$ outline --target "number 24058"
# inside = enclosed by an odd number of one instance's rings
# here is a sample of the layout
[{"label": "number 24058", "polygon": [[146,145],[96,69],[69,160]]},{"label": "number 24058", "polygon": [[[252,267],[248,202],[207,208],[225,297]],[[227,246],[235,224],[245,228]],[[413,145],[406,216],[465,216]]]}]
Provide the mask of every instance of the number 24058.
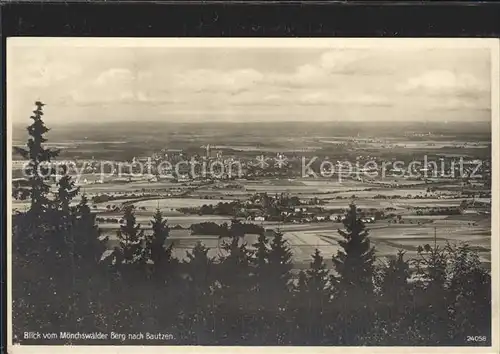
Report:
[{"label": "number 24058", "polygon": [[467,336],[466,340],[468,341],[466,342],[484,342],[488,339],[487,338],[486,336]]}]

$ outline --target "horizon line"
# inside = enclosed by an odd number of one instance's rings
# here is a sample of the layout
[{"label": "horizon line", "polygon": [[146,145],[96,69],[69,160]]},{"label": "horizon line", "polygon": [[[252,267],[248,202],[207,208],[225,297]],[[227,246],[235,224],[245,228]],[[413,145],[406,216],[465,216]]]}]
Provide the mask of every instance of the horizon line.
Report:
[{"label": "horizon line", "polygon": [[[485,123],[491,122],[491,119],[479,119],[472,121],[464,119],[458,119],[436,120],[432,119],[428,120],[417,119],[407,120],[384,120],[362,119],[340,120],[300,120],[272,121],[266,120],[244,121],[220,120],[201,121],[201,120],[176,121],[154,120],[141,120],[127,119],[117,120],[109,119],[111,120],[97,122],[85,121],[71,122],[65,121],[49,122],[49,124],[53,126],[70,125],[84,125],[116,123],[122,123],[120,122],[131,123],[136,122],[139,124],[155,123],[176,124],[180,125],[185,124],[218,124],[222,123],[229,124],[276,124],[299,123],[306,123],[310,124],[321,123],[348,123],[352,122],[375,123],[389,123],[393,124],[418,123],[439,123],[444,124],[457,122],[470,124]],[[12,126],[25,125],[28,121],[22,122],[12,122]]]}]

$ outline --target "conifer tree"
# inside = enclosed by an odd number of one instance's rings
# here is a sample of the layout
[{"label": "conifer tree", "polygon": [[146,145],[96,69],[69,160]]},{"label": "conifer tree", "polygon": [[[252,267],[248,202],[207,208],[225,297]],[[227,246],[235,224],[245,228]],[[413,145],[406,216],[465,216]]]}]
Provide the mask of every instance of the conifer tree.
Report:
[{"label": "conifer tree", "polygon": [[133,205],[130,205],[124,208],[124,225],[120,225],[120,229],[117,231],[117,235],[120,246],[118,250],[119,263],[128,264],[146,264],[145,245],[145,241],[144,232],[141,228],[140,224],[137,224]]},{"label": "conifer tree", "polygon": [[381,303],[380,309],[377,315],[377,324],[374,329],[373,333],[381,333],[380,337],[381,345],[395,345],[405,340],[410,340],[410,335],[409,330],[412,326],[410,318],[412,310],[410,306],[412,299],[411,288],[409,282],[411,275],[409,262],[404,259],[405,251],[399,250],[396,258],[390,259],[386,266],[381,271],[380,293],[381,297],[380,301]]},{"label": "conifer tree", "polygon": [[185,262],[186,266],[186,272],[191,283],[204,294],[207,294],[208,289],[212,281],[212,269],[214,260],[208,256],[209,249],[202,244],[201,242],[197,242],[194,248],[189,252],[187,252],[187,256],[188,262]]},{"label": "conifer tree", "polygon": [[382,277],[380,287],[381,296],[389,296],[395,300],[404,297],[409,289],[408,281],[411,275],[410,268],[410,263],[404,259],[405,251],[399,249],[396,258],[391,258],[385,267],[381,269]]},{"label": "conifer tree", "polygon": [[448,256],[447,255],[447,250],[436,244],[432,246],[429,244],[422,246],[418,246],[417,251],[417,258],[414,260],[417,268],[417,273],[422,276],[428,286],[437,290],[443,290],[446,285],[446,272]]},{"label": "conifer tree", "polygon": [[373,293],[373,284],[375,253],[374,248],[370,246],[370,242],[368,234],[362,221],[358,216],[357,210],[355,205],[351,204],[349,209],[343,222],[345,230],[338,230],[339,234],[345,239],[338,242],[342,248],[332,259],[336,270],[339,276],[339,284],[341,292],[345,295],[349,292],[353,296],[352,292],[356,291],[360,293],[369,294]]},{"label": "conifer tree", "polygon": [[328,298],[327,288],[328,282],[328,271],[324,262],[324,259],[321,255],[320,251],[317,248],[312,256],[313,259],[311,263],[309,269],[306,270],[307,280],[307,290],[311,297],[316,300],[321,300],[320,303]]},{"label": "conifer tree", "polygon": [[308,281],[306,273],[302,270],[299,273],[298,278],[297,285],[295,288],[298,292],[305,293],[308,291]]},{"label": "conifer tree", "polygon": [[78,282],[82,275],[77,269],[80,264],[77,264],[75,237],[77,231],[75,227],[75,216],[70,207],[70,203],[79,194],[79,187],[75,187],[75,183],[67,173],[67,167],[62,165],[62,176],[56,184],[57,188],[55,199],[52,205],[51,218],[54,223],[54,235],[52,238],[52,250],[55,251],[54,267],[66,268],[68,271],[63,274],[59,280],[64,284],[71,284],[70,289],[73,289],[67,297],[70,304],[68,311],[68,317],[72,318],[76,324],[76,318],[78,314]]},{"label": "conifer tree", "polygon": [[50,130],[46,127],[42,118],[44,104],[40,101],[35,102],[36,107],[31,118],[34,122],[26,128],[30,137],[27,142],[27,149],[15,147],[15,151],[28,161],[27,165],[24,171],[29,182],[29,187],[16,189],[14,192],[15,196],[23,199],[29,196],[31,202],[31,206],[29,210],[30,218],[33,223],[43,215],[49,209],[51,202],[48,196],[50,189],[48,182],[53,172],[52,167],[45,165],[59,154],[59,151],[44,147],[43,144],[48,140],[43,136]]},{"label": "conifer tree", "polygon": [[57,182],[57,188],[58,186],[56,197],[57,207],[61,209],[65,214],[69,214],[71,210],[70,209],[70,204],[73,199],[79,194],[80,188],[75,186],[75,182],[72,178],[68,173],[68,169],[66,165],[61,166],[62,175]]},{"label": "conifer tree", "polygon": [[234,289],[235,291],[238,289],[238,285],[245,285],[245,291],[248,284],[252,272],[250,267],[253,253],[248,248],[246,243],[236,236],[231,238],[230,241],[224,241],[221,247],[224,253],[220,258],[220,280],[223,287]]},{"label": "conifer tree", "polygon": [[[450,330],[452,340],[455,345],[460,343],[460,338],[472,332],[479,333],[488,333],[491,322],[491,277],[488,271],[482,266],[477,252],[474,252],[468,244],[463,244],[459,245],[447,245],[450,261],[448,294],[449,300],[449,314],[451,326]],[[488,338],[486,341],[491,342]]]},{"label": "conifer tree", "polygon": [[[75,271],[73,254],[74,246],[70,237],[71,213],[69,209],[69,201],[63,205],[68,207],[63,209],[66,217],[62,218],[63,206],[59,204],[58,200],[54,201],[49,198],[51,178],[55,172],[51,165],[52,159],[58,155],[59,151],[47,148],[43,145],[47,140],[44,135],[49,131],[42,120],[44,103],[36,102],[36,107],[31,118],[34,122],[27,128],[29,136],[27,143],[27,149],[16,148],[16,150],[27,162],[24,172],[28,180],[28,186],[17,189],[14,196],[31,199],[31,206],[27,213],[18,215],[14,220],[13,229],[14,262],[22,266],[16,268],[16,279],[25,293],[17,298],[36,297],[36,303],[16,309],[26,311],[28,316],[39,318],[41,322],[53,323],[57,325],[67,324],[75,319],[76,310],[74,285]],[[62,304],[61,299],[67,299],[66,307]],[[61,273],[61,269],[67,269],[71,271]],[[38,327],[43,331],[43,325]],[[33,325],[28,322],[28,327]]]},{"label": "conifer tree", "polygon": [[[275,294],[274,295],[281,297],[287,297],[288,292],[291,279],[292,259],[293,255],[289,246],[283,236],[283,233],[277,231],[271,243],[268,257],[269,267],[269,273],[268,275],[271,279]],[[277,298],[279,304],[284,305],[284,299]]]},{"label": "conifer tree", "polygon": [[72,284],[71,289],[74,294],[70,295],[74,298],[74,312],[73,316],[79,320],[72,320],[77,329],[85,330],[94,327],[96,322],[102,320],[102,314],[105,310],[100,307],[105,297],[110,297],[109,293],[108,268],[101,264],[101,260],[102,256],[107,249],[107,237],[102,238],[99,230],[95,222],[95,215],[91,212],[86,195],[83,194],[79,203],[73,208],[71,208],[72,218],[72,223],[71,227],[68,231],[72,245],[71,253],[73,257],[71,266],[73,270],[71,280]]},{"label": "conifer tree", "polygon": [[161,270],[162,265],[170,263],[172,256],[173,243],[166,247],[165,243],[169,235],[170,230],[167,224],[167,220],[163,216],[159,208],[157,209],[151,222],[153,233],[146,238],[146,244],[149,252],[149,256],[153,263],[155,271]]},{"label": "conifer tree", "polygon": [[220,323],[218,326],[227,338],[241,338],[243,341],[248,339],[247,335],[250,328],[249,324],[245,318],[245,312],[255,314],[259,307],[254,303],[250,303],[248,297],[249,284],[253,283],[251,264],[253,253],[247,246],[246,242],[235,234],[229,241],[224,241],[221,247],[223,252],[220,257],[217,275],[219,286],[217,293],[218,309]]},{"label": "conifer tree", "polygon": [[181,317],[183,326],[183,330],[187,339],[198,344],[204,344],[212,341],[216,333],[216,328],[215,311],[216,305],[213,293],[213,286],[215,279],[213,272],[214,260],[208,256],[209,249],[204,246],[201,242],[197,242],[195,246],[192,250],[187,252],[187,261],[184,262],[184,266],[187,276],[186,283],[186,290],[181,298],[183,315]]},{"label": "conifer tree", "polygon": [[276,314],[270,320],[272,326],[270,335],[274,336],[274,344],[286,344],[290,339],[287,333],[290,331],[293,321],[290,315],[291,295],[291,287],[292,253],[290,247],[284,237],[283,233],[277,231],[271,241],[268,259],[268,266],[269,270],[268,274],[269,282],[269,286],[266,292],[267,296],[266,302],[270,303],[272,311]]},{"label": "conifer tree", "polygon": [[269,273],[269,243],[264,232],[259,234],[257,241],[252,245],[254,250],[254,256],[252,257],[253,273],[253,281],[250,285],[251,292],[248,293],[248,303],[254,304],[254,317],[253,328],[255,335],[261,339],[262,343],[266,341],[266,336],[269,331],[269,319],[268,312],[270,305],[268,300],[269,296],[270,283],[273,281]]},{"label": "conifer tree", "polygon": [[414,261],[416,268],[416,273],[422,280],[417,289],[415,297],[419,308],[416,312],[415,320],[418,325],[418,329],[424,337],[431,342],[440,344],[444,344],[448,337],[448,328],[446,324],[449,317],[448,308],[448,293],[446,289],[448,254],[446,249],[436,243],[432,246],[428,244],[423,246],[419,246],[417,250],[417,257]]},{"label": "conifer tree", "polygon": [[305,271],[301,270],[298,275],[297,281],[294,285],[291,309],[294,325],[291,331],[291,343],[294,345],[304,345],[308,343],[307,338],[309,327],[310,317],[310,310],[312,303],[310,300],[308,290],[308,279]]},{"label": "conifer tree", "polygon": [[264,284],[268,278],[269,251],[269,243],[264,233],[261,233],[258,238],[256,243],[252,245],[255,250],[253,261],[254,266],[255,284],[255,290],[258,292],[265,288]]},{"label": "conifer tree", "polygon": [[67,166],[62,166],[62,175],[57,184],[57,191],[55,200],[54,207],[57,211],[57,216],[59,219],[59,223],[58,228],[63,230],[69,228],[72,222],[72,211],[70,205],[73,199],[79,194],[80,188],[75,186],[75,182],[67,172]]},{"label": "conifer tree", "polygon": [[[109,272],[112,276],[110,279],[110,293],[114,293],[114,302],[108,304],[117,314],[111,319],[112,325],[121,330],[132,330],[134,327],[142,325],[147,329],[154,321],[154,315],[157,311],[156,306],[151,300],[156,295],[152,288],[147,285],[152,283],[148,277],[148,257],[144,232],[140,225],[136,221],[134,205],[127,205],[124,209],[123,218],[124,222],[117,231],[117,236],[119,244],[114,249],[110,258],[111,262],[111,266]],[[140,295],[139,290],[145,288],[149,290],[148,298],[146,299]],[[144,317],[151,319],[146,327],[144,322]]]},{"label": "conifer tree", "polygon": [[308,313],[307,318],[307,329],[306,334],[308,339],[315,343],[325,337],[325,327],[326,323],[325,318],[326,311],[329,303],[328,278],[328,271],[324,262],[324,259],[321,255],[320,251],[317,248],[312,256],[313,259],[308,270],[306,270],[307,279],[306,283],[307,287],[307,309]]},{"label": "conifer tree", "polygon": [[107,249],[106,244],[110,238],[106,237],[101,237],[100,231],[96,223],[96,217],[94,213],[92,213],[88,203],[88,199],[85,194],[83,194],[80,201],[76,206],[74,213],[75,217],[73,230],[76,254],[77,261],[95,265],[100,261],[103,254]]}]

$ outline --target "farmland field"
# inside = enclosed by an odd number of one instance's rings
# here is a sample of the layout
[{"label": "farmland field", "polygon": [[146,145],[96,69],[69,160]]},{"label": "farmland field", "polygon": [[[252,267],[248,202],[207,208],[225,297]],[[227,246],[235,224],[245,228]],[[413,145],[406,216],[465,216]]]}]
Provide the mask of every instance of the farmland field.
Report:
[{"label": "farmland field", "polygon": [[[490,261],[491,235],[490,227],[491,219],[482,217],[477,222],[473,223],[464,218],[441,216],[431,216],[424,218],[408,217],[408,219],[415,219],[415,223],[409,224],[407,219],[405,224],[392,224],[382,221],[367,226],[372,244],[376,247],[376,256],[381,257],[390,257],[394,255],[401,249],[407,252],[407,257],[416,257],[417,246],[429,243],[434,244],[434,232],[436,232],[436,245],[445,246],[446,242],[455,243],[466,242],[479,252],[480,260],[487,265]],[[293,261],[296,268],[302,268],[307,267],[316,248],[320,250],[327,262],[339,248],[338,241],[340,237],[337,230],[343,226],[338,223],[328,222],[324,223],[297,225],[289,224],[281,225],[265,221],[262,225],[267,228],[280,228],[293,251]],[[172,237],[175,249],[174,254],[185,258],[185,252],[191,249],[199,241],[203,242],[211,250],[209,254],[216,255],[220,253],[219,244],[216,237],[191,235],[188,230],[172,230]],[[181,225],[186,228],[194,222],[211,221],[219,223],[230,222],[230,218],[211,216],[175,216],[167,218],[170,225]],[[137,221],[143,225],[145,229],[149,228],[150,217],[138,214]],[[105,225],[99,225],[110,235],[114,235],[114,229],[117,225]],[[244,238],[245,242],[249,245],[255,242],[255,234]],[[417,224],[417,220],[426,221],[426,223]]]},{"label": "farmland field", "polygon": [[[416,215],[415,208],[457,207],[465,200],[472,202],[471,198],[442,199],[438,196],[457,193],[452,187],[457,185],[447,182],[450,188],[441,187],[437,192],[428,192],[428,186],[418,182],[401,179],[396,179],[390,183],[397,183],[399,187],[391,187],[386,183],[351,181],[340,182],[332,179],[318,179],[299,178],[287,180],[268,179],[254,180],[242,180],[191,187],[186,184],[167,182],[154,182],[136,181],[128,183],[112,183],[97,185],[88,185],[84,187],[95,193],[104,192],[117,191],[127,196],[136,190],[136,197],[102,203],[98,203],[96,210],[102,218],[121,218],[121,213],[106,210],[105,206],[110,204],[120,206],[135,204],[137,221],[149,233],[153,213],[158,207],[167,218],[168,224],[172,226],[178,225],[186,229],[172,231],[171,239],[174,244],[174,256],[185,259],[186,253],[200,240],[210,249],[209,254],[214,257],[220,254],[220,242],[215,236],[191,235],[188,229],[192,224],[201,222],[230,223],[232,217],[211,215],[188,215],[180,213],[177,209],[197,207],[238,200],[246,200],[255,193],[265,192],[271,195],[275,193],[288,193],[305,201],[315,197],[324,201],[320,206],[326,210],[346,209],[352,199],[360,209],[372,209],[383,210],[393,208],[392,212],[403,217],[400,224],[394,224],[385,219],[366,226],[370,231],[371,242],[376,248],[376,254],[380,257],[393,256],[400,249],[406,250],[408,256],[416,256],[417,247],[426,243],[433,243],[436,231],[436,244],[445,246],[446,242],[469,242],[479,253],[482,262],[488,263],[490,259],[491,220],[485,216],[475,215]],[[330,222],[303,224],[280,223],[265,221],[256,223],[267,229],[280,228],[292,248],[294,267],[303,268],[308,266],[313,252],[317,248],[321,251],[327,262],[331,261],[331,256],[337,252],[339,236],[337,230],[342,224]],[[112,243],[119,224],[101,220],[99,226],[105,234],[110,235]],[[154,189],[189,191],[183,197],[175,198],[167,197],[165,192],[158,193],[158,197],[146,195],[155,194]],[[247,235],[244,240],[250,245],[254,242],[255,236]],[[492,203],[490,198],[474,198],[476,202]],[[374,199],[376,195],[384,195],[389,199]],[[402,198],[392,199],[395,195]],[[235,188],[238,184],[243,188]]]},{"label": "farmland field", "polygon": [[[145,189],[158,190],[162,190],[174,188],[187,188],[179,183],[167,182],[169,181],[161,182],[149,182],[145,180],[138,180],[130,182],[126,181],[118,182],[115,178],[104,179],[104,183],[91,183],[83,184],[84,179],[80,180],[80,185],[81,189],[86,191],[86,193],[90,194],[126,192],[128,193],[135,192],[139,192]],[[89,182],[92,180],[87,180]]]},{"label": "farmland field", "polygon": [[223,200],[217,199],[212,199],[190,198],[165,198],[163,199],[157,199],[135,202],[134,205],[139,208],[144,207],[148,210],[154,210],[159,207],[160,209],[169,208],[185,208],[200,207],[203,205],[214,205],[220,202],[230,202],[234,200],[228,199]]},{"label": "farmland field", "polygon": [[384,189],[363,190],[359,191],[339,192],[334,195],[339,196],[349,197],[353,195],[360,198],[371,198],[377,195],[387,196],[385,197],[399,196],[406,197],[407,195],[416,196],[422,196],[426,194],[426,189],[396,189],[382,188]]}]

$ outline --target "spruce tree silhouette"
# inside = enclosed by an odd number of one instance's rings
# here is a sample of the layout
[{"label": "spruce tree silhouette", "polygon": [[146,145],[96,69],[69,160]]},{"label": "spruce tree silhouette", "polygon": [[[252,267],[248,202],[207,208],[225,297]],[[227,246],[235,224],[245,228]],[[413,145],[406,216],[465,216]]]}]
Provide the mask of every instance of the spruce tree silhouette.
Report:
[{"label": "spruce tree silhouette", "polygon": [[145,265],[147,261],[145,249],[145,239],[144,232],[141,228],[140,224],[137,224],[133,205],[125,206],[123,217],[124,221],[124,225],[120,225],[120,228],[117,232],[117,239],[118,237],[120,247],[114,250],[119,253],[115,256],[119,258],[118,264],[128,264]]},{"label": "spruce tree silhouette", "polygon": [[261,342],[259,343],[265,343],[269,332],[269,313],[270,309],[268,298],[269,283],[273,281],[269,274],[269,242],[264,232],[259,235],[257,241],[252,246],[254,250],[254,256],[252,257],[253,281],[250,285],[250,289],[247,301],[252,304],[252,307],[255,309],[254,314],[253,330],[255,337],[260,338]]},{"label": "spruce tree silhouette", "polygon": [[271,287],[269,295],[274,304],[279,307],[284,309],[287,305],[289,288],[292,276],[291,272],[292,268],[292,254],[291,249],[284,237],[283,233],[279,232],[276,232],[270,245],[270,249],[268,255],[269,271],[268,276],[271,280]]},{"label": "spruce tree silhouette", "polygon": [[185,286],[181,300],[182,308],[181,322],[177,325],[182,325],[183,338],[187,343],[206,344],[214,343],[217,338],[216,314],[217,304],[213,293],[214,281],[214,259],[208,256],[209,249],[204,246],[201,242],[197,242],[194,248],[190,251],[186,251],[187,259],[184,263],[185,272],[187,276]]},{"label": "spruce tree silhouette", "polygon": [[24,171],[29,181],[29,187],[21,187],[14,190],[14,196],[23,199],[29,197],[31,201],[29,212],[30,217],[28,221],[34,222],[44,216],[46,211],[50,208],[51,202],[47,196],[50,189],[48,182],[53,174],[53,169],[45,163],[50,163],[52,159],[58,156],[59,150],[47,148],[43,145],[47,140],[44,136],[49,130],[46,126],[42,118],[43,114],[43,106],[46,106],[41,102],[35,102],[36,107],[31,118],[34,122],[26,128],[30,137],[27,142],[27,149],[14,147],[15,151],[28,161]]},{"label": "spruce tree silhouette", "polygon": [[173,243],[170,243],[167,247],[165,244],[169,236],[169,232],[170,230],[167,224],[167,220],[163,216],[161,210],[157,209],[151,222],[153,233],[150,235],[146,236],[146,245],[149,255],[148,255],[153,264],[153,272],[156,273],[161,272],[166,273],[170,270],[163,269],[163,266],[169,265],[172,260]]},{"label": "spruce tree silhouette", "polygon": [[54,217],[58,217],[59,225],[62,229],[67,229],[72,223],[71,217],[72,215],[72,211],[70,206],[73,199],[79,194],[80,188],[75,186],[75,182],[69,174],[67,166],[64,165],[60,167],[60,171],[57,172],[61,174],[60,179],[56,182],[57,187],[57,191],[56,193],[54,207],[58,212]]},{"label": "spruce tree silhouette", "polygon": [[253,281],[253,274],[251,263],[253,252],[249,250],[245,241],[238,234],[234,234],[229,241],[224,241],[221,247],[223,254],[220,255],[217,276],[219,287],[217,295],[220,306],[218,308],[220,323],[218,326],[223,333],[220,339],[231,340],[228,338],[238,338],[238,344],[245,343],[248,339],[249,332],[247,327],[248,323],[246,319],[247,314],[254,315],[257,309],[254,303],[248,303],[247,297],[249,286]]},{"label": "spruce tree silhouette", "polygon": [[[383,277],[381,287],[381,294],[393,296],[397,301],[400,298],[404,299],[405,291],[407,291],[409,286],[408,281],[411,275],[409,262],[404,259],[405,251],[399,249],[396,258],[391,258],[386,266],[383,270]],[[397,290],[397,292],[393,291]]]},{"label": "spruce tree silhouette", "polygon": [[335,303],[337,313],[343,324],[339,331],[339,337],[342,345],[365,344],[376,318],[376,312],[375,303],[373,298],[375,250],[370,245],[368,234],[363,223],[360,218],[356,205],[351,203],[343,221],[345,230],[337,230],[344,240],[337,241],[341,248],[332,258],[333,264],[337,274],[335,287],[337,296]]},{"label": "spruce tree silhouette", "polygon": [[465,243],[458,245],[447,245],[448,251],[450,256],[448,296],[449,300],[449,316],[451,324],[450,335],[452,340],[451,344],[456,345],[460,344],[461,338],[469,333],[482,333],[485,338],[482,345],[490,345],[491,341],[491,277],[488,272],[482,265],[478,254],[473,252],[471,246]]},{"label": "spruce tree silhouette", "polygon": [[254,266],[255,284],[255,291],[259,292],[265,288],[265,282],[268,278],[269,250],[269,243],[264,233],[261,233],[258,237],[257,241],[252,245],[255,249],[254,258],[251,260]]},{"label": "spruce tree silhouette", "polygon": [[387,264],[380,270],[381,276],[379,287],[380,287],[380,304],[377,315],[377,323],[374,327],[374,333],[377,333],[375,340],[378,340],[377,345],[395,345],[405,340],[411,341],[412,334],[409,330],[412,326],[411,316],[410,315],[412,299],[412,290],[409,282],[411,275],[410,263],[404,259],[405,251],[399,250],[396,258],[391,258]]},{"label": "spruce tree silhouette", "polygon": [[[276,232],[269,246],[267,253],[267,262],[264,267],[266,270],[264,274],[256,268],[256,274],[262,274],[261,279],[261,295],[258,300],[260,305],[258,308],[264,310],[263,317],[266,324],[266,333],[261,334],[262,338],[267,344],[280,345],[285,344],[288,339],[286,333],[289,329],[292,321],[286,312],[290,310],[291,300],[291,292],[290,292],[292,276],[291,272],[292,268],[292,253],[290,247],[281,232]],[[259,247],[256,252],[259,253]]]},{"label": "spruce tree silhouette", "polygon": [[44,103],[35,102],[36,108],[30,118],[34,121],[27,128],[29,136],[26,145],[27,149],[14,147],[14,151],[21,155],[27,162],[23,171],[28,181],[27,185],[13,189],[13,197],[20,199],[30,199],[30,206],[27,212],[14,215],[12,240],[13,252],[13,276],[16,280],[13,284],[13,318],[20,326],[16,325],[17,333],[21,333],[22,338],[22,325],[32,325],[43,330],[52,319],[57,324],[63,323],[66,311],[60,311],[57,300],[54,295],[59,289],[53,277],[61,268],[61,238],[53,233],[54,229],[57,224],[57,218],[52,218],[53,203],[48,196],[50,189],[49,184],[53,171],[47,164],[58,155],[58,151],[46,148],[44,144],[47,140],[44,136],[49,130],[42,119]]},{"label": "spruce tree silhouette", "polygon": [[307,317],[307,328],[305,337],[307,340],[307,344],[320,344],[325,338],[325,327],[326,323],[325,318],[325,314],[329,303],[328,276],[329,273],[324,262],[324,259],[317,248],[312,256],[313,259],[308,270],[306,270],[307,278],[307,287],[308,303],[307,303],[309,315]]},{"label": "spruce tree silhouette", "polygon": [[352,295],[354,290],[370,295],[373,291],[373,284],[375,253],[374,247],[371,247],[367,232],[363,223],[358,215],[357,209],[355,204],[351,204],[343,222],[345,230],[338,230],[338,233],[345,239],[338,242],[342,249],[332,258],[335,269],[338,274],[338,285],[342,293]]},{"label": "spruce tree silhouette", "polygon": [[88,200],[87,195],[83,194],[80,201],[76,206],[74,212],[75,217],[73,230],[75,246],[75,255],[78,261],[93,266],[98,265],[104,253],[107,249],[106,245],[110,238],[107,236],[102,237],[100,230],[96,224],[96,215],[91,210],[88,204]]},{"label": "spruce tree silhouette", "polygon": [[75,216],[71,207],[71,201],[78,195],[80,187],[75,187],[75,182],[69,174],[66,165],[62,165],[56,175],[61,175],[60,179],[56,182],[57,190],[51,209],[49,211],[54,224],[54,233],[57,235],[54,238],[54,247],[56,259],[59,259],[58,267],[69,270],[62,275],[69,278],[62,283],[71,284],[73,291],[68,294],[68,300],[70,303],[68,310],[68,314],[76,323],[77,313],[78,312],[77,305],[79,293],[77,289],[79,277],[76,260],[75,228]]}]

